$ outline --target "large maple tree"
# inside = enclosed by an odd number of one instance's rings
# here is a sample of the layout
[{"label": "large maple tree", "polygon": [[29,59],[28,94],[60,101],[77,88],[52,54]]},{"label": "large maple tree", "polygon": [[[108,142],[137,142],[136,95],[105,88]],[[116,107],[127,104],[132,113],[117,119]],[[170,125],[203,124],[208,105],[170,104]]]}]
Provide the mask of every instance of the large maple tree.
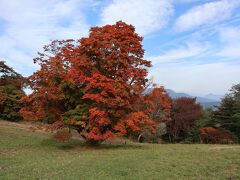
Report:
[{"label": "large maple tree", "polygon": [[133,132],[139,132],[145,128],[152,128],[153,122],[147,114],[143,111],[139,111],[135,106],[136,102],[141,96],[148,82],[147,75],[147,68],[151,66],[151,62],[144,59],[144,50],[141,44],[142,39],[135,31],[135,27],[120,21],[113,25],[108,25],[101,27],[94,27],[90,29],[89,36],[76,41],[72,40],[54,41],[49,45],[44,47],[44,53],[39,53],[39,55],[34,61],[40,65],[40,69],[32,75],[29,78],[33,92],[29,95],[21,100],[24,104],[21,113],[25,119],[34,120],[41,120],[53,123],[53,127],[58,128],[66,125],[77,130],[83,138],[92,143],[98,143],[110,137],[127,135]]}]

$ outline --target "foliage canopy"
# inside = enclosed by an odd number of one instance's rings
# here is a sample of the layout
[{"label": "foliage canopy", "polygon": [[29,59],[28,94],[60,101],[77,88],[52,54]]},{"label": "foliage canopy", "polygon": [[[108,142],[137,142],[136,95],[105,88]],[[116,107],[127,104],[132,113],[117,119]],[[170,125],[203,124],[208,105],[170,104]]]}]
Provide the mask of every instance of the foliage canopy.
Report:
[{"label": "foliage canopy", "polygon": [[113,25],[108,25],[101,27],[91,27],[89,36],[76,41],[72,40],[54,41],[49,45],[44,47],[45,52],[40,54],[34,61],[40,65],[40,69],[29,77],[33,93],[22,99],[24,106],[21,110],[21,113],[25,119],[34,120],[47,120],[47,122],[52,123],[55,128],[66,125],[76,129],[84,139],[92,143],[100,142],[110,137],[127,135],[138,132],[145,128],[152,129],[154,123],[145,112],[136,110],[136,103],[142,94],[148,82],[147,75],[147,68],[151,66],[151,63],[143,58],[144,52],[141,43],[143,38],[137,35],[133,26],[120,21]]}]

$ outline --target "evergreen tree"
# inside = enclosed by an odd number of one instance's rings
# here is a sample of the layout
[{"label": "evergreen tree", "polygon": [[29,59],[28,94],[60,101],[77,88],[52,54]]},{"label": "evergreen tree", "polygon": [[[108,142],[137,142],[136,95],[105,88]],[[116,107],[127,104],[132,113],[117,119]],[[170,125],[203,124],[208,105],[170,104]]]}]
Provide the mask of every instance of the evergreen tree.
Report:
[{"label": "evergreen tree", "polygon": [[238,138],[239,140],[240,136],[240,84],[238,84],[233,86],[228,94],[223,98],[221,103],[217,110],[215,111],[213,116],[215,125],[230,131],[235,134]]},{"label": "evergreen tree", "polygon": [[4,61],[0,61],[0,118],[6,120],[17,121],[21,119],[19,112],[21,105],[18,101],[20,99],[25,95],[24,91],[22,90],[24,83],[24,78],[10,67],[6,65]]}]

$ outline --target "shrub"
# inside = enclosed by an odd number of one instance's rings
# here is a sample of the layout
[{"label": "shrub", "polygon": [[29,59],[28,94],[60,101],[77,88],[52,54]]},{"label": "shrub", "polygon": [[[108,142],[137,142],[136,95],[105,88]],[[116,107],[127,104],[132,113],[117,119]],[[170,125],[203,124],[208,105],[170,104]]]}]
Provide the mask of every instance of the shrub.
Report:
[{"label": "shrub", "polygon": [[205,127],[200,129],[200,139],[201,143],[232,143],[236,142],[236,137],[229,131],[212,127]]}]

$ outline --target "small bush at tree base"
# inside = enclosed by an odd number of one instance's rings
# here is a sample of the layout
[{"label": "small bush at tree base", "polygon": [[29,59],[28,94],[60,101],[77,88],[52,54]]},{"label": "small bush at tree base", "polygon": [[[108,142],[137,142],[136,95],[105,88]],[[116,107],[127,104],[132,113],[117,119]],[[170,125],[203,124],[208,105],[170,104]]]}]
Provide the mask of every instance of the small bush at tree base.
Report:
[{"label": "small bush at tree base", "polygon": [[56,130],[58,131],[54,133],[53,138],[60,142],[67,142],[71,139],[72,135],[69,130],[69,129],[64,128],[62,129]]}]

